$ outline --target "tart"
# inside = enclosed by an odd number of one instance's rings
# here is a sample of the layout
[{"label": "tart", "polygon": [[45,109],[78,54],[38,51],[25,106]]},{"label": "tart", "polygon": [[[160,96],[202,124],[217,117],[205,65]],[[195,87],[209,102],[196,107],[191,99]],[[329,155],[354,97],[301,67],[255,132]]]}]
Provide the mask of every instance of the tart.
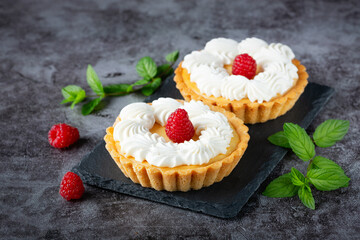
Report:
[{"label": "tart", "polygon": [[[232,113],[218,107],[208,106],[199,101],[186,102],[169,98],[161,98],[150,103],[133,103],[122,109],[113,126],[107,128],[105,138],[106,148],[124,175],[134,182],[153,189],[171,191],[187,191],[200,189],[220,181],[231,173],[240,160],[246,149],[249,141],[248,129],[239,118]],[[189,140],[182,143],[174,143],[167,136],[165,129],[167,120],[172,113],[179,108],[186,110],[195,130],[195,135]]]},{"label": "tart", "polygon": [[[234,113],[237,117],[241,119],[246,123],[252,124],[266,121],[277,118],[290,110],[303,92],[308,82],[307,80],[308,76],[306,69],[295,56],[291,49],[287,46],[280,43],[274,43],[268,44],[263,40],[256,38],[247,38],[239,43],[231,39],[217,38],[208,42],[203,50],[199,51],[194,51],[186,56],[176,69],[174,80],[178,89],[186,101],[194,100],[201,101],[210,106],[217,106]],[[249,79],[245,76],[239,75],[234,75],[233,64],[236,57],[243,54],[247,54],[255,60],[257,65],[255,78]]]}]

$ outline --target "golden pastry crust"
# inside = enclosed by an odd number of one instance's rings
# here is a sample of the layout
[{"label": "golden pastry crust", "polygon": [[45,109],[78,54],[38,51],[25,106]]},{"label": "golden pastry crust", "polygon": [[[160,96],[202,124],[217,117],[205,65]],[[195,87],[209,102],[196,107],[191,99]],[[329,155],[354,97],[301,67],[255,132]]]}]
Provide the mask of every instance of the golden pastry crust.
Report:
[{"label": "golden pastry crust", "polygon": [[139,162],[131,157],[126,157],[119,152],[119,144],[114,141],[113,134],[114,127],[120,119],[118,117],[117,119],[112,127],[107,128],[104,139],[106,143],[106,148],[114,160],[125,176],[129,178],[135,183],[139,183],[144,187],[149,187],[157,190],[176,191],[188,191],[192,189],[197,190],[203,187],[209,186],[216,182],[221,181],[224,177],[228,176],[239,162],[247,147],[250,137],[248,134],[248,128],[244,125],[242,120],[238,119],[233,113],[228,112],[223,109],[218,107],[210,106],[211,110],[220,112],[224,114],[233,128],[239,136],[239,141],[234,151],[227,156],[220,160],[206,164],[193,166],[180,166],[172,168],[166,167],[159,167],[151,165],[147,161]]},{"label": "golden pastry crust", "polygon": [[241,119],[246,123],[255,124],[253,123],[265,122],[269,120],[274,119],[284,114],[292,108],[304,90],[308,82],[307,80],[308,76],[306,69],[297,59],[291,60],[298,69],[298,75],[299,77],[295,85],[284,94],[274,98],[267,102],[259,103],[256,101],[252,102],[248,99],[234,100],[230,100],[220,97],[208,96],[203,93],[202,95],[194,82],[191,87],[188,85],[190,76],[186,69],[182,68],[182,64],[181,62],[175,72],[174,82],[176,82],[176,86],[186,101],[194,100],[201,101],[210,106],[217,106],[231,112],[235,113],[237,117]]}]

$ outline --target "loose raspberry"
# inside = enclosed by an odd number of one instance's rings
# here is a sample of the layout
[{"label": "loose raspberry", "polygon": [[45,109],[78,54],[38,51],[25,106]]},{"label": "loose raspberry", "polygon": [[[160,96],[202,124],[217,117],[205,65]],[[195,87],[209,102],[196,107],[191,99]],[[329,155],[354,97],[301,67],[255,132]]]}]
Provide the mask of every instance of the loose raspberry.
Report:
[{"label": "loose raspberry", "polygon": [[166,133],[170,140],[177,143],[181,143],[189,140],[194,136],[195,130],[193,126],[193,125],[189,119],[187,111],[179,108],[168,117],[165,129]]},{"label": "loose raspberry", "polygon": [[68,125],[64,123],[60,123],[62,124],[53,125],[48,134],[48,138],[50,145],[51,145],[56,148],[64,148],[76,142],[79,138],[79,132],[77,128]]},{"label": "loose raspberry", "polygon": [[62,179],[59,192],[62,197],[69,201],[69,200],[74,199],[80,199],[83,194],[85,189],[82,181],[80,177],[76,174],[72,172],[67,172]]},{"label": "loose raspberry", "polygon": [[247,54],[241,54],[237,56],[236,57],[232,66],[232,74],[235,75],[241,75],[247,77],[248,79],[252,79],[256,74],[257,65],[255,60],[250,56]]}]

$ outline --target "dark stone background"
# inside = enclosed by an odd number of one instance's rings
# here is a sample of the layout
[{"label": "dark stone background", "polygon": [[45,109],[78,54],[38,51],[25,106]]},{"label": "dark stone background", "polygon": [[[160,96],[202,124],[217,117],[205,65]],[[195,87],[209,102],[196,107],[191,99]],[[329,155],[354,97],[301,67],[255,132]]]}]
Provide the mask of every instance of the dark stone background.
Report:
[{"label": "dark stone background", "polygon": [[[209,238],[230,239],[360,239],[359,137],[360,127],[360,57],[360,2],[355,0],[347,2],[333,1],[199,1],[32,1],[2,0],[0,4],[0,169],[0,237],[7,239],[28,238],[46,238],[50,239],[79,238],[83,239],[104,238],[180,238],[205,239]],[[316,148],[319,154],[334,160],[342,166],[351,180],[350,187],[330,192],[313,191],[317,208],[314,212],[304,207],[297,198],[275,199],[265,197],[260,194],[270,181],[281,174],[288,172],[293,165],[304,172],[306,165],[293,154],[288,154],[254,195],[236,218],[224,220],[135,198],[88,186],[84,197],[80,201],[67,202],[58,195],[59,184],[64,173],[70,170],[103,137],[105,128],[111,124],[122,107],[129,102],[144,100],[140,94],[110,99],[104,110],[85,117],[80,114],[78,107],[74,110],[59,104],[62,99],[60,88],[69,84],[86,85],[85,75],[87,64],[92,64],[105,83],[130,82],[136,79],[135,65],[137,60],[146,55],[152,56],[159,64],[165,54],[176,49],[181,50],[181,58],[192,50],[201,49],[208,40],[221,36],[241,40],[250,36],[259,37],[269,42],[280,42],[289,45],[308,70],[310,81],[330,86],[336,89],[335,95],[309,128],[310,133],[323,121],[329,118],[338,118],[350,120],[351,128],[345,139],[329,149]],[[62,122],[76,126],[81,134],[81,140],[70,149],[60,150],[50,147],[47,140],[47,133],[51,125]],[[122,72],[121,76],[114,78],[105,78],[107,73]]]}]

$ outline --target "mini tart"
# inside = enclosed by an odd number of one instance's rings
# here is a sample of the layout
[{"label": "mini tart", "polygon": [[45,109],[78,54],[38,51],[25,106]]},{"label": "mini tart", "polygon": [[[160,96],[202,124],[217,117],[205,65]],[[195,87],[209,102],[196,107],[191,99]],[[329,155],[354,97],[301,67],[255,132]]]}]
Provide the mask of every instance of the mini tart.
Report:
[{"label": "mini tart", "polygon": [[[149,164],[146,160],[142,162],[138,162],[132,157],[126,157],[120,153],[120,146],[119,142],[115,141],[113,134],[115,125],[122,120],[118,117],[113,126],[106,129],[106,134],[104,138],[106,144],[106,148],[113,159],[126,177],[130,178],[134,183],[138,183],[142,186],[152,188],[156,190],[177,191],[181,191],[185,192],[191,190],[197,190],[211,185],[216,182],[220,181],[231,173],[240,160],[246,149],[250,138],[248,134],[248,129],[243,123],[243,121],[238,118],[232,113],[218,107],[210,106],[210,110],[219,112],[225,115],[229,122],[234,132],[230,145],[233,145],[233,150],[229,152],[230,146],[226,154],[221,154],[210,160],[208,164],[198,165],[181,166],[173,167],[159,167]],[[160,127],[160,131],[164,132],[164,127]]]},{"label": "mini tart", "polygon": [[221,97],[208,96],[200,92],[195,83],[190,81],[190,75],[186,69],[182,67],[182,62],[175,71],[174,81],[176,82],[176,86],[186,101],[194,100],[203,102],[209,106],[217,106],[231,112],[235,113],[237,117],[241,119],[246,123],[253,124],[261,122],[265,122],[283,115],[293,107],[295,103],[303,92],[308,82],[307,80],[308,76],[306,69],[297,59],[293,59],[292,62],[298,69],[298,79],[293,87],[291,88],[284,94],[271,99],[270,101],[259,103],[257,101],[253,102],[246,98],[239,100],[231,100]]}]

